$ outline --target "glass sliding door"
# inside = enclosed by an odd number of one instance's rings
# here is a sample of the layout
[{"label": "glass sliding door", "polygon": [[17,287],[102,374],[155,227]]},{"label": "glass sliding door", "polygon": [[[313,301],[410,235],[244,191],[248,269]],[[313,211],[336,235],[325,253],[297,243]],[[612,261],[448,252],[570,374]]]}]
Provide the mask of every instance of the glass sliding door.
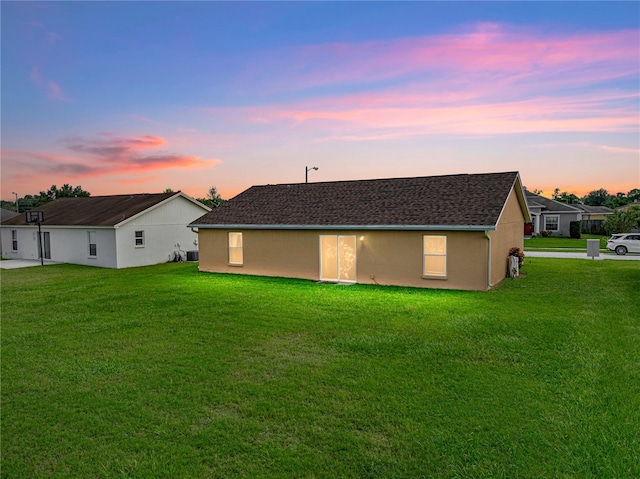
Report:
[{"label": "glass sliding door", "polygon": [[356,236],[344,235],[320,235],[320,279],[326,281],[356,282]]}]

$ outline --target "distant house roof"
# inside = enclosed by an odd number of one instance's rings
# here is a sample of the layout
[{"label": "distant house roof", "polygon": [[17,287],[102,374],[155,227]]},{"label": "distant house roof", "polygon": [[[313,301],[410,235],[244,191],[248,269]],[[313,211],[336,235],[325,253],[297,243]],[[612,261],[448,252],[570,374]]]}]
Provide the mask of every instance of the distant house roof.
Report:
[{"label": "distant house roof", "polygon": [[309,228],[318,227],[411,228],[423,227],[483,229],[495,227],[509,195],[515,185],[526,218],[528,212],[518,172],[484,174],[470,174],[424,177],[253,186],[195,221],[190,225],[205,228],[241,227],[246,228]]},{"label": "distant house roof", "polygon": [[593,214],[613,214],[614,212],[613,210],[607,207],[603,206],[593,206],[581,204],[576,204],[571,206],[573,206],[577,208],[586,213]]},{"label": "distant house roof", "polygon": [[[60,198],[33,209],[43,211],[44,215],[43,225],[52,226],[80,226],[103,227],[113,227],[175,196],[182,196],[200,205],[205,209],[209,209],[181,192],[173,193],[119,195],[105,196]],[[27,225],[25,215],[22,214],[2,222],[2,226],[11,225]]]},{"label": "distant house roof", "polygon": [[17,212],[9,210],[3,208],[1,209],[0,210],[0,222],[15,216],[20,215]]},{"label": "distant house roof", "polygon": [[542,208],[545,212],[562,213],[571,213],[575,214],[582,211],[575,207],[578,205],[570,205],[556,201],[528,191],[525,191],[527,201],[530,207],[537,207]]},{"label": "distant house roof", "polygon": [[621,206],[616,209],[619,211],[627,211],[632,208],[640,207],[640,202],[637,201],[639,200],[634,200],[634,202],[626,205]]}]

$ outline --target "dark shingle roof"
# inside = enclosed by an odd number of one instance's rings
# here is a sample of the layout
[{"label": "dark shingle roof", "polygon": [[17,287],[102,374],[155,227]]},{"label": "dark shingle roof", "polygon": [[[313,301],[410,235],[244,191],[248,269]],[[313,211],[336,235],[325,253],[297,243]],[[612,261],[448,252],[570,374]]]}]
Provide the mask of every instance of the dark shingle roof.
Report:
[{"label": "dark shingle roof", "polygon": [[446,226],[450,227],[469,226],[495,226],[518,175],[517,171],[501,173],[404,178],[254,186],[193,222],[193,226],[253,225],[258,226],[367,226],[371,227],[394,226]]},{"label": "dark shingle roof", "polygon": [[[84,197],[60,198],[33,209],[45,212],[43,225],[69,226],[83,226],[106,227],[113,226],[177,194],[175,193],[163,193],[159,194],[142,194]],[[27,225],[24,213],[2,222],[2,225]]]}]

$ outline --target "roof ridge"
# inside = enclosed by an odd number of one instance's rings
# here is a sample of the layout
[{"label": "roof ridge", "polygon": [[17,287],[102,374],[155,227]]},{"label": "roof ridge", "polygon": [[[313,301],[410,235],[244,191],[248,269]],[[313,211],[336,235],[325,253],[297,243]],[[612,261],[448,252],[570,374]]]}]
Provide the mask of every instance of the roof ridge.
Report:
[{"label": "roof ridge", "polygon": [[513,170],[511,171],[475,173],[463,173],[439,175],[410,176],[404,177],[396,177],[374,178],[364,179],[342,180],[315,181],[311,182],[279,183],[259,185],[253,185],[249,188],[282,186],[311,185],[317,185],[337,183],[358,183],[369,182],[388,181],[407,180],[444,178],[467,177],[490,175],[513,174],[518,174],[518,170]]}]

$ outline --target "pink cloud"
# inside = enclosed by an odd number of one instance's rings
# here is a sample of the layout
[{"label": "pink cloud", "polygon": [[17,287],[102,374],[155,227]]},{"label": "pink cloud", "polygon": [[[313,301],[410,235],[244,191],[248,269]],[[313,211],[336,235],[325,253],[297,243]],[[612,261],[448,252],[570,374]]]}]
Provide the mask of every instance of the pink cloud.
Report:
[{"label": "pink cloud", "polygon": [[393,80],[421,74],[428,83],[438,77],[451,78],[464,74],[469,81],[476,77],[496,80],[509,77],[514,81],[534,81],[541,78],[555,78],[567,81],[586,81],[619,78],[638,73],[638,32],[634,30],[611,32],[584,33],[571,35],[549,34],[498,24],[477,24],[470,30],[431,36],[353,43],[312,45],[299,48],[292,47],[253,59],[246,73],[254,81],[263,78],[268,89],[293,88],[297,89],[338,84],[368,83]]},{"label": "pink cloud", "polygon": [[70,101],[71,99],[64,91],[62,87],[57,83],[51,80],[44,78],[39,68],[34,66],[31,71],[30,76],[31,82],[37,87],[45,92],[47,99],[55,101]]},{"label": "pink cloud", "polygon": [[487,90],[482,93],[467,92],[436,95],[428,92],[423,96],[418,92],[383,92],[379,94],[360,94],[306,101],[295,104],[271,105],[267,107],[246,107],[235,109],[208,109],[209,113],[239,123],[252,124],[255,117],[261,117],[265,128],[289,130],[296,129],[301,136],[304,132],[323,140],[372,141],[432,134],[468,134],[491,135],[555,131],[630,132],[639,130],[637,105],[640,95],[636,93],[608,91],[571,96],[543,96],[527,99],[501,100]]},{"label": "pink cloud", "polygon": [[0,154],[6,179],[19,182],[28,181],[33,182],[39,179],[56,182],[56,177],[65,182],[87,178],[96,179],[134,174],[156,173],[163,170],[180,170],[208,168],[221,162],[214,158],[204,159],[198,156],[158,151],[158,147],[166,144],[166,140],[161,137],[149,135],[116,136],[107,134],[96,139],[92,138],[87,139],[79,138],[63,140],[63,144],[74,154],[70,155],[18,150],[2,150]]},{"label": "pink cloud", "polygon": [[273,135],[295,133],[324,141],[338,140],[359,141],[383,140],[435,133],[485,135],[558,131],[603,132],[634,132],[640,128],[637,83],[640,72],[638,30],[571,34],[550,34],[498,24],[480,24],[464,31],[433,36],[347,44],[325,44],[286,49],[256,58],[246,73],[267,89],[292,91],[339,85],[367,88],[368,92],[337,94],[258,106],[204,109],[212,116],[224,118],[225,122]]}]

